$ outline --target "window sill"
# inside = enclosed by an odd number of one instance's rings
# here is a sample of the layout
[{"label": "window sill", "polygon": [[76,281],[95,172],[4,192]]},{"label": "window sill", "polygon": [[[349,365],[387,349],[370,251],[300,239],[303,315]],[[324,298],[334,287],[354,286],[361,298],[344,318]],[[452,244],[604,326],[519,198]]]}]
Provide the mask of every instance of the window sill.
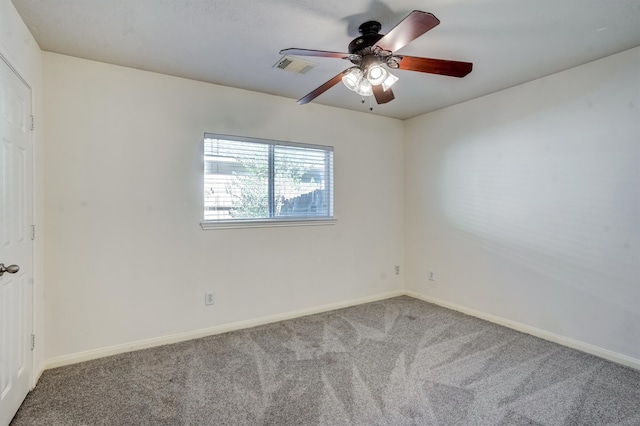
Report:
[{"label": "window sill", "polygon": [[285,219],[263,220],[222,221],[216,222],[201,222],[200,225],[203,230],[236,229],[253,228],[284,227],[311,226],[334,225],[337,221],[337,219]]}]

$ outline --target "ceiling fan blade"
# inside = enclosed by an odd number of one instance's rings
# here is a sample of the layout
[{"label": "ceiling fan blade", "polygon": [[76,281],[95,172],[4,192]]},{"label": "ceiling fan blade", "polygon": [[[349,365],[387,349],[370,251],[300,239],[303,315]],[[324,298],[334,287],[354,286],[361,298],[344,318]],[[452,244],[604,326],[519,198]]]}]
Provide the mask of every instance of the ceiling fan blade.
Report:
[{"label": "ceiling fan blade", "polygon": [[345,70],[340,73],[314,90],[297,101],[298,104],[301,105],[308,103],[323,93],[337,84],[342,81],[343,76],[347,70]]},{"label": "ceiling fan blade", "polygon": [[348,53],[337,52],[316,50],[293,48],[284,49],[279,52],[280,54],[284,54],[302,56],[308,56],[323,57],[344,59],[348,59],[351,55]]},{"label": "ceiling fan blade", "polygon": [[433,14],[425,12],[414,10],[376,43],[382,49],[394,52],[399,49],[405,46],[412,41],[441,23]]},{"label": "ceiling fan blade", "polygon": [[402,58],[399,64],[399,69],[406,70],[437,74],[456,77],[463,77],[472,72],[473,64],[468,62],[463,62],[448,60],[427,58],[408,56],[398,56]]},{"label": "ceiling fan blade", "polygon": [[372,87],[373,89],[373,93],[378,104],[383,104],[389,102],[395,98],[395,97],[391,88],[385,91],[381,85],[377,85]]}]

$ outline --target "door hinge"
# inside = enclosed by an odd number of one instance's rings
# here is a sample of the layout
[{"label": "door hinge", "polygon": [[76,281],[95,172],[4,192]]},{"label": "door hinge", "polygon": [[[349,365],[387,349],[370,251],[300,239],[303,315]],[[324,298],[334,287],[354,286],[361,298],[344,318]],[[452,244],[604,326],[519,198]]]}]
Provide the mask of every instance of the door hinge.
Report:
[{"label": "door hinge", "polygon": [[35,334],[31,334],[31,350],[33,351],[35,348],[36,336]]},{"label": "door hinge", "polygon": [[36,234],[36,227],[35,225],[31,225],[32,232],[31,235],[31,240],[35,240]]},{"label": "door hinge", "polygon": [[29,130],[34,131],[35,129],[35,116],[33,115],[31,115],[31,129]]}]

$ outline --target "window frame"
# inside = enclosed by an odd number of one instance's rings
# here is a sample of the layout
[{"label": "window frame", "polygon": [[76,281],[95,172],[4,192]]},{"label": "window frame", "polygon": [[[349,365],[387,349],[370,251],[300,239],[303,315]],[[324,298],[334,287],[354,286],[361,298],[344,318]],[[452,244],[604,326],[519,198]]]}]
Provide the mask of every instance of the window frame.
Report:
[{"label": "window frame", "polygon": [[[203,185],[201,193],[202,199],[202,219],[200,223],[202,230],[223,229],[278,227],[305,226],[334,225],[337,221],[334,211],[335,180],[334,175],[334,146],[266,139],[215,133],[205,132],[201,144],[202,171],[203,175],[201,181]],[[205,143],[206,139],[217,139],[238,142],[257,143],[267,145],[270,152],[268,159],[269,165],[268,192],[269,214],[272,215],[274,210],[274,201],[275,169],[273,152],[277,146],[304,148],[324,151],[331,154],[331,159],[325,167],[325,175],[330,177],[330,181],[325,190],[327,194],[329,216],[282,216],[246,219],[235,219],[205,220],[204,215],[205,200],[204,196],[205,166]]]}]

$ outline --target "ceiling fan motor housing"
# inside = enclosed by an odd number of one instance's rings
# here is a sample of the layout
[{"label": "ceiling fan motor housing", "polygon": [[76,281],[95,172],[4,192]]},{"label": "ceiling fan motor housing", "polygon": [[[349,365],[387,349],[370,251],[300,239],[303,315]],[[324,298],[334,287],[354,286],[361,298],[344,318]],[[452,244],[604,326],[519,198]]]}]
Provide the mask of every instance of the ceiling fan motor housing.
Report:
[{"label": "ceiling fan motor housing", "polygon": [[359,26],[359,31],[362,35],[353,40],[349,45],[348,48],[350,54],[358,54],[364,49],[374,46],[384,35],[380,34],[381,24],[376,21],[368,21]]}]

